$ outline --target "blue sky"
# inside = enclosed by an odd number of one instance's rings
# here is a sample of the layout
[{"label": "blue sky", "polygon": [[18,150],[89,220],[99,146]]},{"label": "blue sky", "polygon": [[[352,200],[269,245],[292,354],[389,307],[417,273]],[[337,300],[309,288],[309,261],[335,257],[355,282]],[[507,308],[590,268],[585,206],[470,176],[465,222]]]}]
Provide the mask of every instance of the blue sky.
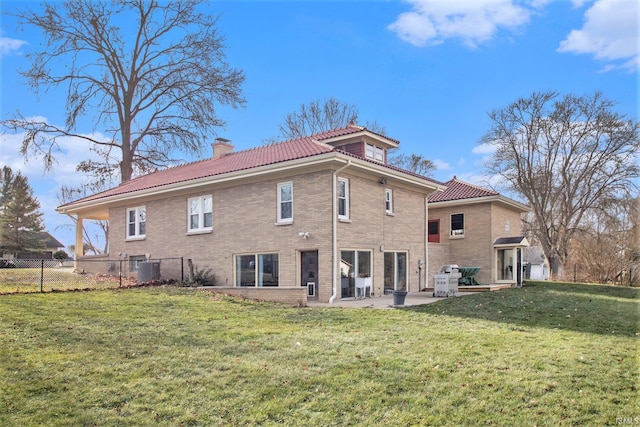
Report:
[{"label": "blue sky", "polygon": [[[244,89],[247,105],[240,109],[221,108],[220,115],[228,124],[216,134],[231,140],[238,150],[254,147],[278,135],[278,127],[287,113],[297,110],[302,103],[332,97],[359,107],[361,124],[372,120],[385,127],[387,134],[400,141],[401,152],[424,155],[438,164],[434,177],[444,182],[454,176],[483,186],[487,182],[481,163],[490,152],[477,143],[490,126],[487,113],[537,91],[551,90],[580,95],[601,91],[617,104],[617,111],[638,119],[639,7],[635,0],[518,1],[514,0],[414,0],[410,1],[256,1],[212,2],[209,12],[220,16],[217,26],[226,39],[228,62],[246,73]],[[39,33],[30,28],[18,28],[14,19],[3,14],[0,25],[1,97],[0,118],[5,119],[18,110],[25,116],[43,116],[51,123],[64,123],[64,90],[35,95],[16,71],[29,67],[24,55],[44,43]],[[81,183],[83,178],[74,170],[77,162],[93,155],[86,146],[69,139],[54,171],[45,173],[40,160],[33,157],[26,162],[18,152],[22,135],[6,133],[0,137],[0,166],[8,165],[26,175],[41,203],[47,229],[66,244],[74,244],[72,229],[60,228],[69,221],[55,212],[59,185]],[[3,9],[39,6],[37,2],[2,2]],[[100,132],[88,126],[80,132]]]}]

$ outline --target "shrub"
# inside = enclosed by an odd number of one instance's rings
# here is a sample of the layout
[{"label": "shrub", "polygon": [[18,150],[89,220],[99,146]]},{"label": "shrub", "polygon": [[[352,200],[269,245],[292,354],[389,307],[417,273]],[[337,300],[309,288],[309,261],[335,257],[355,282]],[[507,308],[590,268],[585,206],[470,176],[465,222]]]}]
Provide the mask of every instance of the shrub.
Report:
[{"label": "shrub", "polygon": [[199,269],[195,265],[190,271],[189,277],[181,284],[184,286],[216,286],[217,282],[217,278],[212,272],[212,268],[203,269]]},{"label": "shrub", "polygon": [[65,260],[69,258],[68,254],[63,250],[58,250],[53,254],[53,258],[61,261]]}]

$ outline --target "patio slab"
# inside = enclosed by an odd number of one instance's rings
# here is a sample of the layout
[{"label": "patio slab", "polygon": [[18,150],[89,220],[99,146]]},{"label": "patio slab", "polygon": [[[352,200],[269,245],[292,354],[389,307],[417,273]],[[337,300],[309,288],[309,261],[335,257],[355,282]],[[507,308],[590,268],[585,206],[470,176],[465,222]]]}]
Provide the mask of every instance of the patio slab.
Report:
[{"label": "patio slab", "polygon": [[[433,297],[433,290],[421,292],[411,292],[406,295],[404,306],[393,306],[393,295],[388,295],[376,296],[359,299],[351,299],[337,300],[333,303],[322,303],[310,301],[306,304],[310,307],[324,307],[329,308],[333,307],[352,308],[364,308],[385,309],[400,308],[428,304],[447,299],[443,297]],[[458,297],[473,294],[469,292],[458,292]]]}]

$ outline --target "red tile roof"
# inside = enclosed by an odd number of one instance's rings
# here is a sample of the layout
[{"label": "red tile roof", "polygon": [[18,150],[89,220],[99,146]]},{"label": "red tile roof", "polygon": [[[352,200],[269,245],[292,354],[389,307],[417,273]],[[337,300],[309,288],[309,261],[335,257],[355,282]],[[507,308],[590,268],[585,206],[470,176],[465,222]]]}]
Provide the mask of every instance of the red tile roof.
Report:
[{"label": "red tile roof", "polygon": [[427,200],[431,203],[466,199],[500,195],[499,193],[492,190],[490,190],[458,180],[454,175],[454,178],[443,184],[447,187],[445,191],[432,193]]},{"label": "red tile roof", "polygon": [[[300,138],[230,153],[218,159],[207,159],[169,168],[138,177],[125,182],[116,187],[70,203],[63,206],[129,193],[202,178],[225,174],[297,159],[333,152],[342,151],[322,142],[328,139],[360,132],[366,129],[362,127],[351,124],[345,127]],[[402,170],[396,168],[390,167],[395,170]]]}]

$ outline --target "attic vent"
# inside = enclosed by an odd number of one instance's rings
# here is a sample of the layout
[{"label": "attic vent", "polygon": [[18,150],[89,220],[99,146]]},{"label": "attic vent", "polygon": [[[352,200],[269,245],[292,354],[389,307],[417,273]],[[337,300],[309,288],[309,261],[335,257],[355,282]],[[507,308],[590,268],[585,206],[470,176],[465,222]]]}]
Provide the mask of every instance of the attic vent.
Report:
[{"label": "attic vent", "polygon": [[220,138],[215,138],[215,142],[211,144],[213,152],[213,159],[218,159],[232,152],[233,152],[234,146],[232,145],[230,140],[218,137]]}]

